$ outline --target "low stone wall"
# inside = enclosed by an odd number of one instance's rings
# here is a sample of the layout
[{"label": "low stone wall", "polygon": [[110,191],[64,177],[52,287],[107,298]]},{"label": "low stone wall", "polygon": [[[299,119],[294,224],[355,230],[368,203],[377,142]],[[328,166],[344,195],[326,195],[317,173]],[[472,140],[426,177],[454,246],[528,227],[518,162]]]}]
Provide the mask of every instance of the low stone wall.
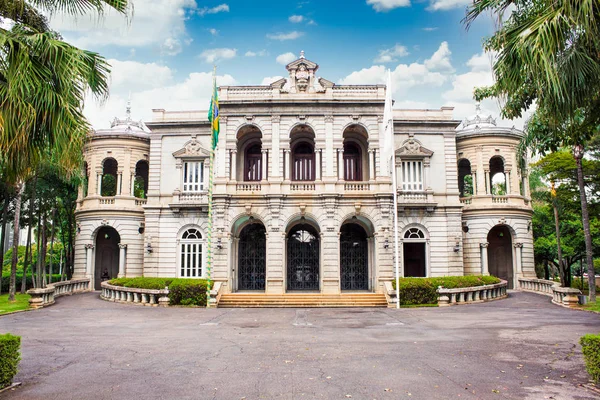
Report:
[{"label": "low stone wall", "polygon": [[81,293],[90,291],[90,278],[84,279],[76,279],[68,281],[64,281],[48,284],[46,288],[36,288],[28,290],[27,293],[31,296],[29,300],[30,307],[35,309],[54,304],[56,298],[61,296]]},{"label": "low stone wall", "polygon": [[138,305],[167,307],[169,304],[169,291],[167,288],[158,290],[148,289],[130,288],[110,285],[108,282],[101,282],[101,297],[103,300],[123,303],[129,303]]},{"label": "low stone wall", "polygon": [[473,287],[449,289],[441,287],[437,289],[438,297],[438,307],[455,305],[475,303],[501,299],[507,297],[507,281],[503,280],[501,282],[496,284]]},{"label": "low stone wall", "polygon": [[552,302],[555,304],[572,308],[577,307],[579,302],[578,295],[582,294],[579,289],[561,287],[559,282],[534,278],[519,278],[518,281],[520,290],[546,295],[552,297]]}]

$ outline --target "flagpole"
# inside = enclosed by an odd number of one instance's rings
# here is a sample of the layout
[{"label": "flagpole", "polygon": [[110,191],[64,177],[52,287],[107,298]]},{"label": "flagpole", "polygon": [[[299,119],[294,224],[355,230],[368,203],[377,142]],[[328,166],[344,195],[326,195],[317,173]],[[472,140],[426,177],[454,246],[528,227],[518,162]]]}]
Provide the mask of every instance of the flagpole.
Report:
[{"label": "flagpole", "polygon": [[211,146],[209,162],[208,202],[208,218],[207,241],[207,269],[206,273],[207,279],[207,309],[210,305],[211,276],[212,258],[212,241],[213,219],[213,212],[212,208],[213,198],[213,183],[214,151],[216,144],[214,141],[214,130],[215,110],[214,101],[215,103],[216,79],[216,64],[213,70],[213,92],[211,102]]}]

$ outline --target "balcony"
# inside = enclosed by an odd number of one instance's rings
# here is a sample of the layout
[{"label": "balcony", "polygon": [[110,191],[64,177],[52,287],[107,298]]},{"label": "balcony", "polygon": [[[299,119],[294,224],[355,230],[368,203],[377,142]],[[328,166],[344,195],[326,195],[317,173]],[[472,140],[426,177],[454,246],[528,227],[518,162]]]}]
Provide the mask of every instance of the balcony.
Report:
[{"label": "balcony", "polygon": [[97,196],[88,196],[78,201],[77,208],[78,210],[105,209],[129,209],[138,211],[142,211],[142,207],[147,203],[147,199],[142,199],[129,196]]},{"label": "balcony", "polygon": [[432,212],[438,204],[434,199],[433,191],[430,190],[426,191],[408,191],[398,190],[398,206],[399,210],[403,210],[405,208],[425,208],[428,212]]},{"label": "balcony", "polygon": [[522,207],[531,208],[530,199],[520,195],[473,195],[475,196],[463,197],[460,198],[460,203],[463,204],[464,208],[468,210],[468,209],[481,207],[486,208],[498,207],[502,208],[507,207]]},{"label": "balcony", "polygon": [[177,189],[173,194],[173,202],[169,203],[169,207],[174,211],[172,212],[178,212],[182,209],[199,209],[203,211],[208,211],[208,191],[194,192],[181,192]]}]

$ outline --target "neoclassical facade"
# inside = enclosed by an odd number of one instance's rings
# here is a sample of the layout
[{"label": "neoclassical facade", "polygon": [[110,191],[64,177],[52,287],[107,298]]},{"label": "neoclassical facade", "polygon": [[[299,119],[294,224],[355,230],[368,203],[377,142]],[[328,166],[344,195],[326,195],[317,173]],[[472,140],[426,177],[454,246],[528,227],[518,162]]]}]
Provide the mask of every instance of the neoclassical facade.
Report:
[{"label": "neoclassical facade", "polygon": [[[211,279],[222,282],[225,292],[255,291],[276,294],[298,291],[335,294],[346,291],[383,292],[384,282],[394,279],[394,212],[398,212],[401,275],[419,277],[473,274],[493,274],[508,280],[511,287],[519,276],[535,276],[527,175],[520,170],[516,150],[522,131],[498,127],[493,119],[479,113],[463,122],[452,119],[452,107],[435,110],[394,110],[395,165],[398,185],[393,188],[390,172],[381,156],[384,127],[383,117],[386,89],[384,85],[337,85],[316,75],[319,66],[302,56],[286,66],[289,76],[267,86],[219,87],[221,130],[215,155]],[[155,110],[150,123],[133,122],[130,116],[113,122],[111,129],[92,132],[85,150],[87,185],[81,190],[78,204],[75,277],[91,277],[97,289],[102,279],[120,276],[207,277],[208,188],[210,145],[210,127],[206,112]],[[393,207],[393,190],[397,190],[398,208]]]}]

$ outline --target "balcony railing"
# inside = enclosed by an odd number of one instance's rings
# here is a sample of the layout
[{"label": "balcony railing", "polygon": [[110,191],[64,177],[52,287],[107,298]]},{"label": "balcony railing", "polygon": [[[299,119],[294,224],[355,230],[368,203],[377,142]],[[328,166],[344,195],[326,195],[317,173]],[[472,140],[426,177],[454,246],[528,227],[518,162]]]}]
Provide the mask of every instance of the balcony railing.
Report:
[{"label": "balcony railing", "polygon": [[483,194],[485,195],[475,195],[467,197],[460,197],[460,203],[467,207],[471,206],[475,207],[484,206],[497,206],[501,207],[505,206],[530,207],[530,199],[520,195],[515,194],[503,195],[500,196],[496,195]]},{"label": "balcony railing", "polygon": [[344,183],[344,190],[347,191],[369,191],[370,189],[370,184],[367,182],[348,182]]},{"label": "balcony railing", "polygon": [[314,191],[316,186],[315,183],[292,183],[290,186],[290,190],[293,191]]},{"label": "balcony railing", "polygon": [[261,190],[261,184],[259,183],[240,183],[236,184],[236,191],[241,192],[260,192]]}]

